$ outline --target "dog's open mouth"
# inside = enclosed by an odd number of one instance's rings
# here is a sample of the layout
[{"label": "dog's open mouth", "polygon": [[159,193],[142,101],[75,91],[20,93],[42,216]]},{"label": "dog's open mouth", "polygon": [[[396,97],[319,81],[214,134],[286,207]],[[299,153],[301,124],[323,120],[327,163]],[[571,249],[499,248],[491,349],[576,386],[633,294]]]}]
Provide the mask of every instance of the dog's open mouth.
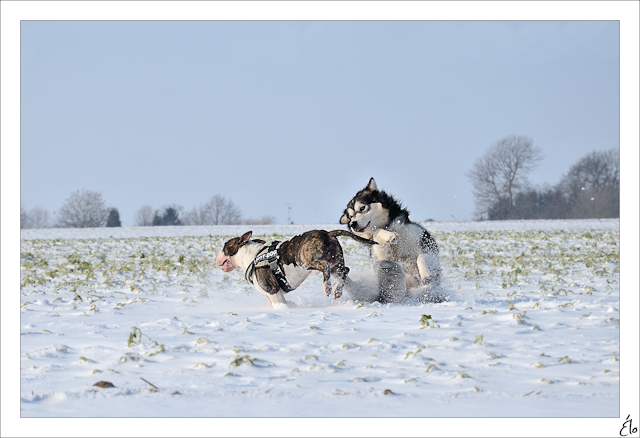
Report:
[{"label": "dog's open mouth", "polygon": [[362,232],[369,226],[370,222],[368,222],[365,226],[361,227],[352,227],[352,230],[357,233],[361,233]]},{"label": "dog's open mouth", "polygon": [[231,260],[227,259],[221,264],[222,269],[223,268],[227,265],[228,265],[230,261]]}]

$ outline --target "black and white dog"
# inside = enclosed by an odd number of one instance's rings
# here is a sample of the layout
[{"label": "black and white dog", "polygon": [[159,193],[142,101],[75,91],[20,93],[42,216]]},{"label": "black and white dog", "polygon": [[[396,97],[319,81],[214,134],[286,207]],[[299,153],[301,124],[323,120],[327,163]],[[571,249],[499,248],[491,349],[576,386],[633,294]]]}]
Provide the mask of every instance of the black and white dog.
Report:
[{"label": "black and white dog", "polygon": [[[259,239],[251,240],[252,232],[248,231],[240,237],[235,237],[227,241],[216,257],[216,263],[225,273],[241,268],[245,273],[245,278],[255,286],[258,291],[267,297],[270,306],[274,304],[286,304],[285,294],[297,288],[314,270],[323,273],[323,289],[327,296],[333,294],[336,299],[341,296],[343,286],[348,279],[349,268],[345,264],[342,247],[336,237],[343,236],[352,238],[362,243],[377,246],[377,242],[360,237],[348,231],[342,230],[327,231],[323,230],[311,230],[293,237],[292,239],[281,242],[277,241],[266,247],[264,240]],[[331,276],[338,280],[332,289]]]},{"label": "black and white dog", "polygon": [[[375,298],[381,302],[396,302],[409,297],[422,302],[443,302],[447,298],[437,286],[441,276],[441,270],[438,255],[438,247],[435,240],[428,231],[418,224],[411,222],[408,210],[390,194],[378,189],[375,179],[371,178],[367,186],[361,190],[352,198],[340,219],[340,223],[348,225],[349,229],[361,237],[374,240],[380,245],[371,246],[371,254],[378,277],[379,295]],[[345,286],[350,290],[350,283]]]}]

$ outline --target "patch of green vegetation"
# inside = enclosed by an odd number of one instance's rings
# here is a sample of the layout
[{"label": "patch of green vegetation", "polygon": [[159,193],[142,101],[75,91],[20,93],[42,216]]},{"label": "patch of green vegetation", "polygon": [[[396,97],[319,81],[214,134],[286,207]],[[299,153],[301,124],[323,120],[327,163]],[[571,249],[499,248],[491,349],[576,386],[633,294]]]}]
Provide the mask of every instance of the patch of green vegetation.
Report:
[{"label": "patch of green vegetation", "polygon": [[240,356],[242,355],[237,355],[237,356],[230,358],[232,359],[231,364],[232,365],[238,367],[243,364],[254,365],[254,363],[259,359],[255,358],[252,358],[248,355]]},{"label": "patch of green vegetation", "polygon": [[430,327],[433,328],[437,327],[440,328],[440,325],[433,319],[431,315],[427,315],[423,314],[420,319],[420,322],[422,326],[421,329],[428,328]]}]

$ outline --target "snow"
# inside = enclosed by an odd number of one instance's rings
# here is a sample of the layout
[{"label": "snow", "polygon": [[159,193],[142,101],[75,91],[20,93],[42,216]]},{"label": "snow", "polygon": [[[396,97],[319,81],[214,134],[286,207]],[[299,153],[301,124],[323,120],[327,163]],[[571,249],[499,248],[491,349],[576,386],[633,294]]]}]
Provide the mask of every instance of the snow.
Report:
[{"label": "snow", "polygon": [[[423,224],[440,243],[444,286],[452,300],[438,304],[361,302],[346,293],[338,301],[323,295],[320,275],[312,275],[296,290],[286,295],[290,306],[267,307],[267,300],[245,282],[241,271],[224,274],[213,261],[225,240],[252,229],[255,237],[278,241],[310,229],[338,229],[334,224],[302,225],[21,230],[20,417],[612,417],[620,418],[620,363],[625,357],[620,348],[620,228],[617,220],[476,222],[429,222]],[[340,238],[353,279],[369,285],[371,272],[367,249],[353,240]],[[100,381],[112,382],[113,388],[93,386]]]}]

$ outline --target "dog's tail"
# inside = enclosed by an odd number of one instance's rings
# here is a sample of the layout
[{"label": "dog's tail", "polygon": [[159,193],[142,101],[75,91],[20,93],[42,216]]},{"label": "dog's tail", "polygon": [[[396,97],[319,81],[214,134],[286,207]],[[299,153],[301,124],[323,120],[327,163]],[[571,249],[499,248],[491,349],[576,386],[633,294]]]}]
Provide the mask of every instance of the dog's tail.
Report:
[{"label": "dog's tail", "polygon": [[377,245],[378,243],[374,241],[369,239],[363,238],[349,231],[343,230],[335,230],[328,232],[328,233],[330,237],[345,236],[350,237],[359,242],[362,243],[370,245]]}]

